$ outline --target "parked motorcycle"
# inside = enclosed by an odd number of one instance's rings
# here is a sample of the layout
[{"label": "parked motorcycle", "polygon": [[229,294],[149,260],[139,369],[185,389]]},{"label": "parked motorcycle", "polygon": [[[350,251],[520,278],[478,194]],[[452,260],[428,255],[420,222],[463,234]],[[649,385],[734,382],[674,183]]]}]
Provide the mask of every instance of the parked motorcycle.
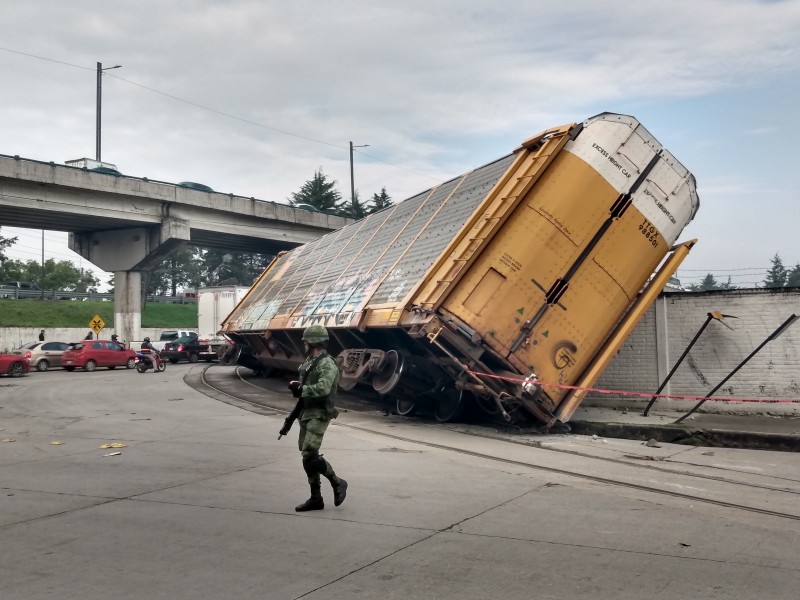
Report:
[{"label": "parked motorcycle", "polygon": [[166,370],[166,360],[162,359],[158,353],[152,354],[136,353],[136,370],[140,373],[144,373],[154,368],[150,358],[155,358],[156,372],[162,372]]}]

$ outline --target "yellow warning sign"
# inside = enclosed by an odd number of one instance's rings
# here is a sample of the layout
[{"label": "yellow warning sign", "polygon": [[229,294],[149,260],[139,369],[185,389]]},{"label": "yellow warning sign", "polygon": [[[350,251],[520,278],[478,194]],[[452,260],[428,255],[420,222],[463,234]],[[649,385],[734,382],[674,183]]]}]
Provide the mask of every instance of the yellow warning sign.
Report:
[{"label": "yellow warning sign", "polygon": [[104,329],[105,325],[104,321],[102,319],[99,315],[95,315],[89,322],[89,326],[97,335]]}]

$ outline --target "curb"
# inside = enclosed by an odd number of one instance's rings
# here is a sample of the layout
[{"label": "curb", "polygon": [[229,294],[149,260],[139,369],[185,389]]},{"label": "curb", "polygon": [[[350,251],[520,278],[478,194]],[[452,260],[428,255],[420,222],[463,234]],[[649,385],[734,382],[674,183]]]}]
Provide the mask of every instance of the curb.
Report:
[{"label": "curb", "polygon": [[647,441],[653,439],[659,442],[709,447],[720,447],[794,452],[800,452],[800,436],[774,433],[727,430],[708,428],[688,427],[677,425],[650,425],[629,423],[570,421],[571,433],[578,434]]}]

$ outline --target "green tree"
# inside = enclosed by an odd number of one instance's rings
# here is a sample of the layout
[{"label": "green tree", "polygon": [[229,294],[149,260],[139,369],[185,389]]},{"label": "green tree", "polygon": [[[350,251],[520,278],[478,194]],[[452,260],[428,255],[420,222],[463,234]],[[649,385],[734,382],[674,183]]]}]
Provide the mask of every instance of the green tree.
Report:
[{"label": "green tree", "polygon": [[800,287],[800,263],[797,263],[788,273],[787,277],[786,286],[789,287]]},{"label": "green tree", "polygon": [[689,290],[694,291],[705,291],[723,289],[710,272],[704,278],[700,284],[694,284],[689,286]]},{"label": "green tree", "polygon": [[272,256],[256,253],[238,252],[221,249],[209,249],[202,252],[200,275],[201,284],[210,286],[223,285],[239,285],[250,286],[263,271],[272,259]]},{"label": "green tree", "polygon": [[306,181],[301,187],[299,192],[292,193],[289,202],[293,206],[299,204],[308,204],[316,208],[321,211],[334,212],[338,212],[342,198],[340,192],[335,189],[336,181],[329,181],[322,171],[321,167],[315,173],[313,179]]},{"label": "green tree", "polygon": [[343,202],[340,208],[340,216],[351,218],[355,220],[359,220],[363,218],[369,213],[363,203],[361,203],[358,190],[355,190],[353,199],[349,202]]},{"label": "green tree", "polygon": [[378,193],[373,194],[371,201],[371,206],[368,211],[369,214],[380,211],[393,205],[393,202],[390,196],[388,195],[385,187],[383,187],[379,195]]},{"label": "green tree", "polygon": [[201,276],[200,251],[196,246],[184,245],[165,260],[147,275],[145,288],[147,294],[163,294],[176,296],[178,289],[196,289],[201,284]]},{"label": "green tree", "polygon": [[5,238],[0,235],[0,267],[6,262],[7,258],[4,251],[11,246],[17,241],[17,237],[11,238]]},{"label": "green tree", "polygon": [[783,264],[781,259],[777,253],[772,260],[772,266],[767,273],[767,277],[764,281],[765,287],[770,288],[777,288],[784,287],[787,282],[788,273]]},{"label": "green tree", "polygon": [[96,292],[100,282],[91,270],[78,269],[71,261],[57,261],[48,258],[45,262],[43,269],[41,264],[34,260],[23,261],[15,260],[5,261],[0,269],[0,279],[6,281],[15,280],[36,282],[42,289],[84,292]]}]

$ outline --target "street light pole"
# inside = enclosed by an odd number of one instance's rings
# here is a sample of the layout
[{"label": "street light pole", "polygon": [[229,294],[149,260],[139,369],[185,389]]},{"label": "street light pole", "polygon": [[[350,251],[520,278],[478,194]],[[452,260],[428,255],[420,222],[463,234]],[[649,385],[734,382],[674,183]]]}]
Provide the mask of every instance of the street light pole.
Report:
[{"label": "street light pole", "polygon": [[104,70],[116,69],[121,67],[121,65],[117,65],[103,69],[102,64],[103,63],[97,62],[97,82],[96,105],[96,159],[99,163],[101,160],[101,118],[102,96],[102,74]]},{"label": "street light pole", "polygon": [[349,142],[350,154],[350,161],[351,195],[351,216],[355,217],[355,197],[354,178],[353,155],[353,148],[367,147],[370,145],[358,145],[354,146],[353,142],[351,141]]}]

